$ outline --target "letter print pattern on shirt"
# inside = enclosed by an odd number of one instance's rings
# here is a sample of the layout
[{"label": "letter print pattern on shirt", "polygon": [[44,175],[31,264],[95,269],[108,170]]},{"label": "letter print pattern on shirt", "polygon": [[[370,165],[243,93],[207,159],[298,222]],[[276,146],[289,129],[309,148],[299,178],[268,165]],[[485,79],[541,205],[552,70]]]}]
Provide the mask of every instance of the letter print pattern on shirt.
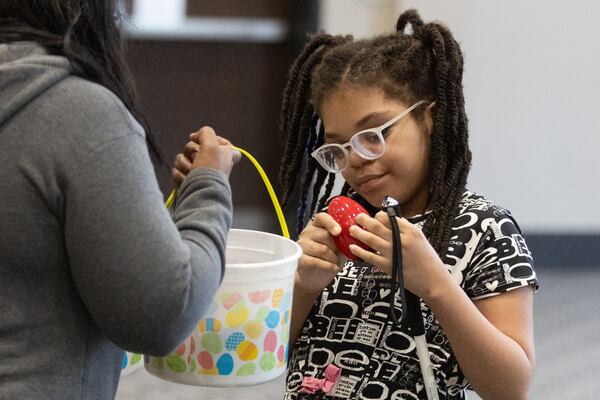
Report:
[{"label": "letter print pattern on shirt", "polygon": [[[291,355],[286,383],[285,400],[347,398],[356,399],[427,399],[414,342],[404,326],[393,326],[389,311],[390,278],[378,268],[363,262],[348,262],[316,301],[311,310]],[[524,286],[538,287],[531,255],[516,223],[508,211],[473,193],[466,191],[459,206],[459,212],[453,223],[453,235],[444,261],[450,273],[472,300],[496,295]],[[445,335],[431,311],[422,301],[421,307],[431,361],[438,386],[440,399],[464,399],[468,383],[459,367]],[[318,392],[312,395],[298,393],[304,376],[321,378],[326,367],[332,363],[341,369],[341,375],[333,392],[328,395]],[[411,218],[412,223],[422,227],[427,215]],[[395,305],[397,315],[401,314],[401,305],[397,291]]]}]

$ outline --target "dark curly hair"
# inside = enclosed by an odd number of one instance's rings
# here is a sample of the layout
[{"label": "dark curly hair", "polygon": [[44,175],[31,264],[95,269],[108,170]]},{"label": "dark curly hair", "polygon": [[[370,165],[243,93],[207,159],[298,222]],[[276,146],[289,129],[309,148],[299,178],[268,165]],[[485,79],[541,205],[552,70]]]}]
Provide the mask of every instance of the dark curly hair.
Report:
[{"label": "dark curly hair", "polygon": [[[443,255],[451,237],[451,223],[458,210],[458,204],[464,193],[471,164],[471,154],[468,143],[468,132],[462,85],[463,59],[460,47],[447,27],[437,22],[424,24],[416,10],[408,10],[399,16],[395,33],[355,42],[351,36],[334,36],[319,33],[307,44],[291,68],[283,100],[280,130],[287,140],[280,171],[284,206],[289,203],[300,174],[300,205],[298,209],[298,232],[303,228],[307,217],[322,208],[332,192],[335,177],[319,167],[309,154],[323,143],[323,128],[318,115],[321,102],[326,94],[342,85],[378,87],[388,96],[409,104],[424,99],[434,102],[429,167],[429,182],[431,213],[422,229],[439,255]],[[414,110],[418,121],[424,116],[424,106]],[[311,184],[313,188],[310,207],[307,205]],[[341,192],[346,195],[350,188],[346,183]],[[406,32],[408,24],[412,30]]]}]

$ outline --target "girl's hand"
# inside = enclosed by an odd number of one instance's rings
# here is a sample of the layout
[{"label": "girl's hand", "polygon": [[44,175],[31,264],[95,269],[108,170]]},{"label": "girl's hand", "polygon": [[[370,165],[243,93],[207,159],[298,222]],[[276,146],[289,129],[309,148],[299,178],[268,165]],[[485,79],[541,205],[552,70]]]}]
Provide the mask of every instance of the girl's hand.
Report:
[{"label": "girl's hand", "polygon": [[303,253],[299,260],[296,278],[296,284],[295,289],[315,297],[325,288],[326,288],[336,275],[342,269],[338,264],[338,252],[333,238],[341,233],[341,227],[329,214],[321,212],[316,214],[311,223],[309,223],[301,233],[297,242],[303,250]]},{"label": "girl's hand", "polygon": [[179,187],[189,172],[194,169],[205,167],[212,168],[224,172],[228,177],[234,165],[241,159],[241,154],[238,150],[233,149],[230,141],[217,135],[211,127],[203,127],[199,131],[192,133],[189,137],[190,141],[185,146],[183,153],[177,154],[175,158],[174,167],[171,173],[176,186]]},{"label": "girl's hand", "polygon": [[[448,274],[441,260],[420,229],[403,218],[396,218],[401,236],[404,277],[405,288],[423,299],[427,298],[433,282],[440,273]],[[360,226],[355,225],[350,228],[350,235],[368,245],[373,251],[366,250],[354,245],[349,246],[352,253],[369,263],[381,268],[391,276],[392,270],[392,231],[387,213],[381,211],[376,214],[375,218],[362,214],[357,217],[356,221]]]}]

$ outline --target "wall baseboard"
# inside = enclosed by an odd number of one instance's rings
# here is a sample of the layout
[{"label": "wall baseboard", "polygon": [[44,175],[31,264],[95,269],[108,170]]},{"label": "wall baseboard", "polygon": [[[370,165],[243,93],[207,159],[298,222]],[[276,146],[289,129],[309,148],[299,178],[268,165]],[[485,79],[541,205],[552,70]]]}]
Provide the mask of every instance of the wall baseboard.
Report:
[{"label": "wall baseboard", "polygon": [[525,234],[525,238],[534,260],[535,266],[555,266],[559,267],[572,266],[600,266],[600,233],[580,234],[561,234],[557,233],[547,234],[535,233],[537,234]]}]

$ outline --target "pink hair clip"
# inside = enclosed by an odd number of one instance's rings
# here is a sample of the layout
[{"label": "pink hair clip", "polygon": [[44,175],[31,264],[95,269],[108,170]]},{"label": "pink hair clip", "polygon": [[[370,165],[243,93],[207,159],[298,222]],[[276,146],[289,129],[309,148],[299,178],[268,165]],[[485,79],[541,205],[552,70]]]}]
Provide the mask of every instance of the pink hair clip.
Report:
[{"label": "pink hair clip", "polygon": [[325,393],[329,394],[332,390],[337,382],[341,374],[341,370],[336,366],[330,363],[325,370],[325,378],[304,377],[301,386],[300,393],[314,394],[316,391],[321,390]]}]

